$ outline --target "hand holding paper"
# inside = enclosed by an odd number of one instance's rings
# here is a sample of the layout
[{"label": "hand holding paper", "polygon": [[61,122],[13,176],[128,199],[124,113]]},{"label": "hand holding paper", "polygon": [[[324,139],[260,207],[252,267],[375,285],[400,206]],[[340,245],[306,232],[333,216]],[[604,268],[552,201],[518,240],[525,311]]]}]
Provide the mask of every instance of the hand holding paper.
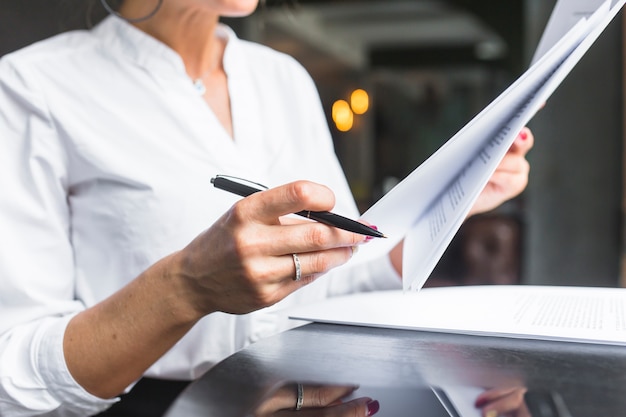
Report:
[{"label": "hand holding paper", "polygon": [[375,241],[364,247],[354,257],[355,261],[369,259],[387,254],[395,246],[403,240],[402,272],[404,289],[419,290],[423,285],[492,176],[524,127],[543,105],[621,9],[626,0],[617,0],[611,8],[611,1],[606,0],[590,17],[584,17],[538,59],[522,76],[413,172],[362,215],[364,220],[379,227],[389,237],[384,241]]},{"label": "hand holding paper", "polygon": [[532,133],[528,128],[524,128],[517,137],[507,152],[470,210],[468,216],[493,210],[505,202],[517,196],[526,188],[528,181],[528,174],[531,166],[525,157],[532,147],[534,142],[534,137]]}]

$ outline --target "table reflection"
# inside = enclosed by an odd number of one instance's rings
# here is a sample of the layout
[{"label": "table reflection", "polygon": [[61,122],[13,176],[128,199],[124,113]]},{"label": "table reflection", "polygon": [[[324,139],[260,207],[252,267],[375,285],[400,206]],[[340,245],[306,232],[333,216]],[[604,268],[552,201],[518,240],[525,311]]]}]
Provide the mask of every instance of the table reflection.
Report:
[{"label": "table reflection", "polygon": [[[188,387],[167,413],[167,417],[217,416],[226,417],[289,415],[296,413],[297,381],[303,384],[303,406],[298,416],[341,415],[343,405],[355,400],[370,399],[378,402],[379,410],[373,415],[392,417],[448,417],[452,416],[475,417],[513,416],[556,417],[623,416],[626,409],[626,349],[622,346],[616,346],[423,332],[311,323],[253,344],[220,363]],[[310,396],[315,396],[314,386],[339,387],[339,391],[353,389],[320,407],[311,407]],[[266,402],[279,393],[277,387],[281,387],[283,396],[280,402]],[[364,410],[350,415],[367,415]]]},{"label": "table reflection", "polygon": [[489,389],[465,386],[443,387],[400,387],[386,388],[351,385],[327,385],[304,383],[289,383],[282,386],[266,397],[253,413],[253,417],[278,417],[282,416],[315,417],[347,417],[362,416],[393,417],[563,417],[572,417],[559,393],[543,390],[531,390],[522,386],[489,388]]}]

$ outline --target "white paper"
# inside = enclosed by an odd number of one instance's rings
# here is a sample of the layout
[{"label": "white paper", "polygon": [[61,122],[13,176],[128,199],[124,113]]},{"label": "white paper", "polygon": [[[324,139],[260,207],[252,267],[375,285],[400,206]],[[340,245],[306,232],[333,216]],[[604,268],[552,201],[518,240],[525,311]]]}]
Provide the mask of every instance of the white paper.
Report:
[{"label": "white paper", "polygon": [[[578,22],[583,19],[590,17],[606,0],[558,0],[554,7],[534,55],[532,63],[536,62],[542,56]],[[616,5],[619,2],[614,0],[612,5]]]},{"label": "white paper", "polygon": [[[482,411],[475,406],[476,399],[485,391],[483,388],[457,385],[446,385],[445,387],[441,386],[433,387],[433,392],[439,397],[442,404],[447,410],[449,415],[453,417],[482,417]],[[448,405],[452,410],[448,410]]]},{"label": "white paper", "polygon": [[288,313],[291,319],[340,324],[478,335],[616,345],[626,345],[626,289],[620,288],[491,285],[493,286],[465,286],[434,288],[426,288],[419,292],[387,291],[364,293],[328,299],[322,302],[292,309]]},{"label": "white paper", "polygon": [[368,210],[361,217],[377,227],[387,235],[389,239],[377,239],[360,248],[353,262],[357,262],[383,255],[404,238],[403,259],[403,289],[419,290],[423,285],[465,219],[475,201],[520,131],[543,105],[622,7],[626,0],[620,0],[612,9],[606,0],[591,17],[581,20],[513,84],[428,159]]}]

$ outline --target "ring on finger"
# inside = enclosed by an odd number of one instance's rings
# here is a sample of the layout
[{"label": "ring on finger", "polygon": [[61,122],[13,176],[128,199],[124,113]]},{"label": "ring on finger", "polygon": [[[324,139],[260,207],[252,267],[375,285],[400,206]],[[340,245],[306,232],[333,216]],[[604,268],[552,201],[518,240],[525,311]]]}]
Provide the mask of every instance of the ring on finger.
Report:
[{"label": "ring on finger", "polygon": [[301,280],[302,276],[302,273],[300,260],[297,254],[293,252],[292,256],[295,268],[295,277],[292,279],[297,282]]},{"label": "ring on finger", "polygon": [[295,409],[297,411],[301,410],[303,405],[303,386],[301,383],[297,383],[296,390],[297,388],[297,393]]}]

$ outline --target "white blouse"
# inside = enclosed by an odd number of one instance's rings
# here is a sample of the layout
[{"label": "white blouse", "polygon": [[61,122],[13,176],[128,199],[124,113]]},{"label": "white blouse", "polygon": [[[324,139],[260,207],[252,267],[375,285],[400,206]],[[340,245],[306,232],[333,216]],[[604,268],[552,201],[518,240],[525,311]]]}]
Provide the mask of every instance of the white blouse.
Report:
[{"label": "white blouse", "polygon": [[[90,31],[73,31],[29,46],[0,60],[0,415],[23,416],[54,410],[54,415],[92,415],[108,407],[114,400],[103,400],[90,395],[73,380],[63,359],[62,338],[68,321],[74,314],[105,299],[162,257],[181,249],[240,198],[212,187],[210,179],[217,174],[235,175],[272,186],[303,178],[328,185],[337,194],[336,212],[355,218],[359,215],[337,158],[315,87],[305,70],[291,58],[260,45],[239,40],[223,25],[218,32],[229,40],[223,61],[227,72],[235,139],[231,139],[194,87],[175,51],[120,19],[111,16]],[[288,328],[288,320],[273,311],[287,306],[350,292],[400,287],[400,280],[385,257],[364,264],[343,266],[268,309],[242,316],[219,313],[208,315],[147,372],[148,376],[173,379],[193,379],[207,371],[211,366],[250,343]]]}]

